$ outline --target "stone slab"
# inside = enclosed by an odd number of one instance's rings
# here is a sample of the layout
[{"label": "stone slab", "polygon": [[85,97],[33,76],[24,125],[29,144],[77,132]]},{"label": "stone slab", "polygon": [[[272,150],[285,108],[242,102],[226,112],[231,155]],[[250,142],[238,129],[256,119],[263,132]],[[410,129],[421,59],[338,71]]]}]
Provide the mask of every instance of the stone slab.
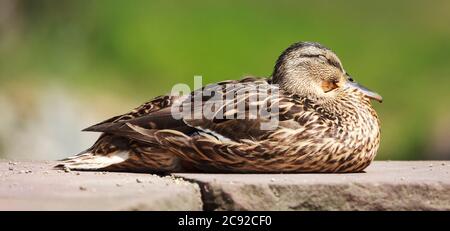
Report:
[{"label": "stone slab", "polygon": [[172,177],[165,177],[149,174],[98,172],[81,172],[56,170],[52,169],[56,162],[13,162],[0,160],[0,210],[202,210],[200,191],[197,185]]},{"label": "stone slab", "polygon": [[376,161],[368,167],[364,173],[340,174],[209,174],[175,174],[200,185],[203,196],[204,209],[211,210],[450,210],[450,161]]}]

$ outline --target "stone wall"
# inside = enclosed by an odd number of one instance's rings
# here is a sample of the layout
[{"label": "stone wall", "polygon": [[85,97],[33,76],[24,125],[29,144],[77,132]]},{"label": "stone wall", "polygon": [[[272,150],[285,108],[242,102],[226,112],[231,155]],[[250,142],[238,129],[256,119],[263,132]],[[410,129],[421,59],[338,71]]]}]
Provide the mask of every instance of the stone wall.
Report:
[{"label": "stone wall", "polygon": [[187,174],[183,173],[164,176],[149,174],[65,171],[51,169],[55,162],[13,162],[4,160],[0,162],[0,210],[450,210],[450,161],[411,161],[407,162],[389,161],[376,161],[364,173],[348,174]]}]

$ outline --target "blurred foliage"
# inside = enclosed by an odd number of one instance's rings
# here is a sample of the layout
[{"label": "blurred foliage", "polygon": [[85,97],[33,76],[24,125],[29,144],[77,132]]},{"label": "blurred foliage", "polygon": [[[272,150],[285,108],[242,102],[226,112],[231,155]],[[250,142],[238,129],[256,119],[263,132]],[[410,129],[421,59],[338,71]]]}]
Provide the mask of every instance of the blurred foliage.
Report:
[{"label": "blurred foliage", "polygon": [[140,101],[169,91],[173,83],[192,83],[194,75],[202,75],[207,82],[238,78],[247,74],[265,76],[271,75],[274,62],[283,49],[297,41],[317,41],[331,48],[339,55],[347,70],[360,82],[383,95],[385,103],[375,105],[383,125],[382,143],[378,159],[423,159],[429,147],[429,137],[437,118],[449,115],[450,77],[450,1],[392,1],[388,0],[374,1],[247,1],[124,1],[120,0],[72,1],[42,0],[38,1],[10,1],[17,3],[0,25],[0,89],[22,84],[61,82],[75,89],[100,93],[111,92]]}]

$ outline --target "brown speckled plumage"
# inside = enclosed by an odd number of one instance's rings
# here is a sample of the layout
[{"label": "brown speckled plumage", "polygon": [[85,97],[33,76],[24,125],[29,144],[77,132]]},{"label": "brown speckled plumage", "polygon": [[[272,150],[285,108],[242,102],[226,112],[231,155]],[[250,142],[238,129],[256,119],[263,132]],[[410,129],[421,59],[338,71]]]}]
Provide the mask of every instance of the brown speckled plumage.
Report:
[{"label": "brown speckled plumage", "polygon": [[[277,128],[270,130],[261,130],[261,123],[267,122],[268,118],[263,116],[251,118],[246,112],[250,106],[246,103],[246,108],[230,107],[234,110],[224,111],[228,116],[232,115],[236,118],[241,113],[245,114],[245,119],[212,119],[204,116],[191,118],[173,119],[170,108],[176,103],[191,101],[203,96],[197,93],[205,89],[196,90],[188,97],[162,96],[144,104],[129,113],[115,117],[84,130],[104,133],[92,147],[81,154],[64,160],[59,167],[83,170],[100,170],[146,172],[270,172],[359,172],[368,166],[375,157],[380,141],[380,127],[376,112],[371,105],[370,98],[382,101],[380,96],[356,84],[346,72],[337,56],[330,50],[317,43],[302,42],[292,45],[278,59],[272,77],[267,79],[250,77],[239,80],[226,81],[205,88],[223,96],[237,90],[227,86],[236,86],[249,93],[229,103],[236,104],[240,101],[248,102],[252,94],[260,94],[251,90],[256,86],[265,89],[274,89],[279,90],[276,100],[279,110],[278,114],[279,122]],[[259,103],[275,95],[268,94],[260,97]],[[219,109],[215,108],[211,113],[216,113]]]}]

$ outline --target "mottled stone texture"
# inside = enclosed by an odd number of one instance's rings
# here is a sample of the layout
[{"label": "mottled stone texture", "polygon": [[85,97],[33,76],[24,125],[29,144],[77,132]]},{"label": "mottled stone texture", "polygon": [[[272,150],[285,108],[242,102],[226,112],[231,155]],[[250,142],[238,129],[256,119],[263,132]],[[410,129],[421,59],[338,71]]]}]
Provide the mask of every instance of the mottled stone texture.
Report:
[{"label": "mottled stone texture", "polygon": [[202,189],[204,209],[213,210],[450,210],[450,162],[410,161],[406,162],[388,161],[379,161],[373,163],[364,173],[350,174],[252,174],[245,175],[239,174],[176,174],[186,179],[198,183]]},{"label": "mottled stone texture", "polygon": [[203,209],[208,210],[450,210],[450,161],[414,161],[402,162],[392,161],[388,162],[382,161],[374,162],[364,173],[350,174],[176,174],[164,177],[148,174],[59,171],[51,169],[55,162],[13,162],[0,160],[0,210],[199,210]]}]

